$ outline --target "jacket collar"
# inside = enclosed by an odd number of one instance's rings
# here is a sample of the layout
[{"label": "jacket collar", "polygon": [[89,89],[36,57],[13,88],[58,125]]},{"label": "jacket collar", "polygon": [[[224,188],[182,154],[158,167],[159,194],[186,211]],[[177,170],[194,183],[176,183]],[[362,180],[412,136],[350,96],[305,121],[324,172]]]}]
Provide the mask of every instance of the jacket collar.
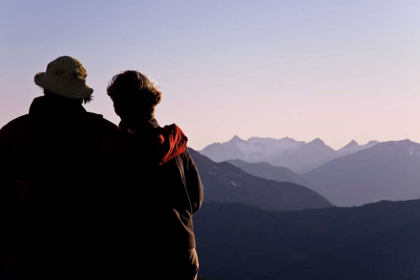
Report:
[{"label": "jacket collar", "polygon": [[152,119],[148,121],[147,121],[143,119],[134,120],[124,119],[119,123],[119,127],[124,129],[128,129],[132,130],[137,133],[146,132],[151,132],[158,128],[161,128],[159,124],[155,118]]},{"label": "jacket collar", "polygon": [[30,107],[29,111],[29,115],[37,117],[70,118],[76,115],[82,115],[87,112],[83,106],[79,102],[59,97],[43,96],[34,99]]}]

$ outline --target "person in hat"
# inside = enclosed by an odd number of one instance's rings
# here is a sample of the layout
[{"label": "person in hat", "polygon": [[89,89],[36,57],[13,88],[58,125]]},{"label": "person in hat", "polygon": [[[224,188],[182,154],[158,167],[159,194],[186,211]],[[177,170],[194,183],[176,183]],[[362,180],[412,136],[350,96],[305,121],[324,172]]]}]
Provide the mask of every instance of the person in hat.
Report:
[{"label": "person in hat", "polygon": [[48,64],[46,71],[35,75],[35,84],[43,88],[43,95],[34,99],[29,109],[29,113],[14,119],[0,129],[0,211],[2,240],[0,246],[1,268],[0,279],[60,279],[68,277],[88,278],[102,271],[106,272],[102,261],[108,258],[106,247],[114,242],[108,232],[117,225],[110,224],[108,220],[123,201],[127,181],[124,180],[124,163],[133,161],[152,166],[163,166],[173,158],[184,152],[188,138],[176,124],[166,125],[159,130],[140,136],[131,131],[123,130],[99,114],[86,111],[83,104],[91,101],[93,89],[86,85],[87,71],[78,59],[68,56],[61,56]]},{"label": "person in hat", "polygon": [[[131,223],[122,221],[126,226],[126,230],[122,231],[123,236],[121,245],[115,252],[120,258],[121,267],[127,277],[142,279],[142,276],[148,274],[150,279],[196,280],[198,276],[199,266],[193,223],[193,217],[202,206],[204,195],[199,172],[188,150],[187,150],[161,166],[142,165],[143,172],[139,176],[136,165],[127,171],[126,176],[131,177],[133,189],[131,193],[135,194],[138,189],[138,194],[130,197],[143,197],[141,204],[136,204],[135,200],[128,204],[133,205],[127,213],[132,213],[124,217],[128,220],[138,220],[134,227]],[[155,108],[161,101],[162,93],[156,84],[140,72],[128,70],[114,76],[106,90],[112,100],[116,114],[122,119],[119,125],[122,129],[133,131],[140,135],[147,135],[161,129],[155,117]]]}]

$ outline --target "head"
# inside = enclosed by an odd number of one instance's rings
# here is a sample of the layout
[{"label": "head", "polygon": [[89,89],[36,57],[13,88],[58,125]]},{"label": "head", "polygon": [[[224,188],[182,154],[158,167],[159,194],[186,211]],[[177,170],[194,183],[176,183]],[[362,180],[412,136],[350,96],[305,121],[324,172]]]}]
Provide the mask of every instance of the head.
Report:
[{"label": "head", "polygon": [[148,121],[155,117],[155,107],[161,102],[162,94],[157,85],[140,72],[132,70],[128,70],[114,76],[107,87],[107,93],[113,101],[115,112],[122,119],[135,119],[142,118]]},{"label": "head", "polygon": [[45,72],[41,72],[36,74],[34,79],[36,84],[44,89],[44,94],[47,96],[58,96],[62,98],[86,103],[92,100],[93,89],[86,85],[87,71],[77,59],[69,56],[62,56],[49,63]]}]

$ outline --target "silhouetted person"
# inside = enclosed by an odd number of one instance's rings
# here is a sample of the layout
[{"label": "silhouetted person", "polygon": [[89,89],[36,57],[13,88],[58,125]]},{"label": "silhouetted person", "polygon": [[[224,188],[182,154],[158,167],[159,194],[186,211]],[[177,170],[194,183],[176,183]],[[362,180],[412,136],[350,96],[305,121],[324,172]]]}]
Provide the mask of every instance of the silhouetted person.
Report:
[{"label": "silhouetted person", "polygon": [[[125,224],[122,234],[121,250],[116,249],[121,259],[121,265],[131,278],[145,279],[141,276],[151,275],[149,279],[173,279],[182,280],[197,279],[199,264],[196,249],[196,243],[193,226],[193,216],[200,208],[203,202],[203,190],[199,174],[195,164],[187,150],[160,167],[132,165],[127,172],[127,176],[131,176],[133,182],[129,191],[132,195],[130,201],[127,219],[121,222]],[[109,85],[107,91],[113,102],[116,114],[121,118],[120,127],[142,136],[152,133],[160,132],[161,128],[155,118],[155,106],[160,103],[162,94],[156,84],[151,82],[146,76],[136,71],[125,71],[114,76]]]},{"label": "silhouetted person", "polygon": [[67,56],[62,56],[48,64],[46,72],[36,74],[35,83],[44,89],[44,96],[35,98],[30,107],[29,113],[11,121],[0,130],[0,195],[1,241],[0,245],[1,269],[1,279],[91,279],[102,274],[107,275],[108,268],[104,266],[112,256],[107,253],[108,247],[119,241],[111,239],[107,232],[118,227],[108,221],[116,211],[114,193],[121,193],[126,186],[120,178],[124,178],[122,163],[133,160],[153,166],[162,165],[186,149],[187,139],[181,130],[175,125],[166,126],[160,130],[141,137],[122,129],[105,119],[100,115],[88,112],[84,108],[82,104],[90,101],[93,90],[86,85],[87,71],[77,59]]}]

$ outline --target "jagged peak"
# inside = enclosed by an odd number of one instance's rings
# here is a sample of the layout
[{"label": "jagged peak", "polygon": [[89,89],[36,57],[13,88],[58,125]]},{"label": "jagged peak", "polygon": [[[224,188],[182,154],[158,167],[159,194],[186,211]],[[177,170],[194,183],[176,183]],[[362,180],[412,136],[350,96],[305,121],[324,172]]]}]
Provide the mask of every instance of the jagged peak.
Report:
[{"label": "jagged peak", "polygon": [[310,143],[309,141],[308,145],[325,145],[325,142],[319,138],[317,138],[313,139]]},{"label": "jagged peak", "polygon": [[243,142],[247,142],[247,141],[242,139],[237,135],[235,134],[232,138],[232,139],[227,142],[235,142],[239,141]]},{"label": "jagged peak", "polygon": [[357,141],[353,140],[351,140],[348,144],[341,148],[340,150],[351,148],[358,147],[359,145]]}]

